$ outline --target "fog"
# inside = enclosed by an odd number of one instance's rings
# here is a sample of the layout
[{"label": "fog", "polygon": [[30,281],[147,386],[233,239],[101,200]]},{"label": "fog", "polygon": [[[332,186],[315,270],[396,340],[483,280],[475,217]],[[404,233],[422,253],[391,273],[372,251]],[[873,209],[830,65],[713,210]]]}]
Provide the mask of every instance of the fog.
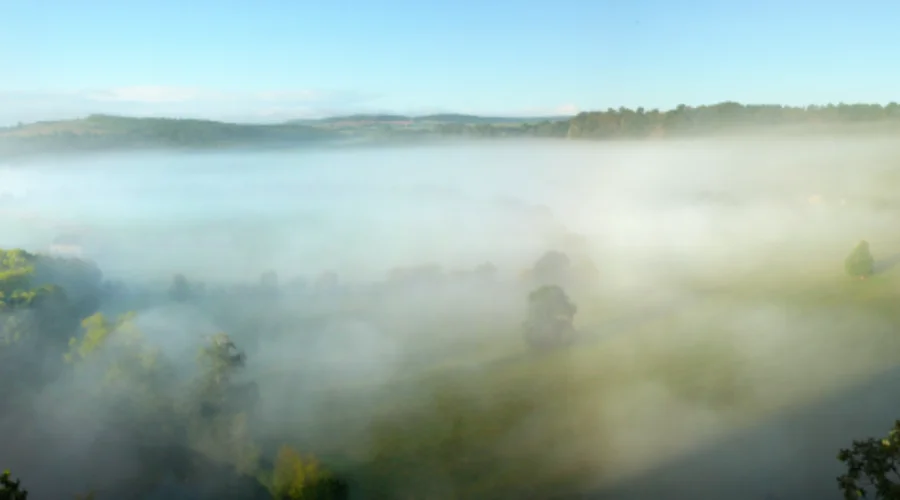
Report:
[{"label": "fog", "polygon": [[[0,167],[0,213],[4,214],[1,247],[53,253],[55,237],[76,236],[80,252],[123,288],[105,296],[99,310],[110,317],[134,310],[136,327],[179,381],[196,378],[195,355],[211,335],[224,330],[248,356],[240,379],[255,382],[260,397],[247,424],[264,455],[287,442],[347,477],[352,497],[509,498],[588,495],[635,498],[664,494],[670,498],[795,498],[834,494],[838,447],[888,430],[900,407],[886,399],[865,408],[869,419],[855,418],[860,409],[839,399],[804,419],[821,432],[787,432],[782,418],[883,375],[900,359],[890,354],[900,317],[882,302],[835,302],[829,289],[844,287],[843,259],[860,239],[869,240],[878,261],[887,262],[900,252],[894,182],[900,178],[900,144],[884,140],[835,137],[601,143],[512,141],[398,148],[191,154],[132,153],[25,162]],[[119,410],[89,399],[103,375],[82,368],[34,393],[6,418],[14,431],[0,451],[0,466],[14,470],[37,498],[61,498],[94,488],[100,497],[141,471],[129,445],[105,435],[100,421]],[[599,275],[567,289],[579,308],[576,324],[584,339],[562,352],[529,352],[519,331],[531,285],[521,276],[550,249],[566,252],[574,263],[590,262]],[[455,458],[436,466],[399,444],[399,429],[443,429],[442,417],[507,411],[500,387],[513,387],[528,404],[478,446],[460,441],[459,454],[491,454],[483,476],[462,474]],[[208,294],[195,302],[171,303],[164,295],[175,273],[204,284]],[[200,493],[164,482],[148,491],[163,498],[201,498]],[[276,270],[281,294],[265,297],[257,290],[262,272]],[[392,270],[430,265],[418,279],[402,285]],[[488,261],[498,268],[495,276],[483,279],[470,272]],[[718,446],[755,431],[751,446]],[[678,482],[665,469],[685,463]],[[498,480],[516,471],[528,479]],[[760,486],[736,491],[741,481]],[[321,276],[337,273],[328,287]]]}]

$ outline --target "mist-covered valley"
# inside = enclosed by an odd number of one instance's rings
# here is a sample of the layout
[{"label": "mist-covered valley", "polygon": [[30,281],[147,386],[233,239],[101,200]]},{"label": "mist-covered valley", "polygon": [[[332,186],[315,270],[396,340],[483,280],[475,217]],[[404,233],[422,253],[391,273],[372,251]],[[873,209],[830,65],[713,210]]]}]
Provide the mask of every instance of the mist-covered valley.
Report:
[{"label": "mist-covered valley", "polygon": [[[38,500],[92,493],[98,498],[721,498],[838,498],[835,477],[844,472],[835,455],[855,439],[884,435],[900,412],[891,392],[900,355],[898,290],[900,145],[885,139],[744,137],[717,140],[577,142],[512,141],[395,148],[228,153],[131,153],[21,162],[0,167],[1,247],[30,253],[5,253],[0,264],[0,290],[4,295],[0,421],[7,432],[0,459]],[[550,348],[533,347],[526,336],[535,289],[558,285],[575,307],[572,342]],[[870,242],[876,273],[863,281],[845,276],[843,260],[861,239]],[[25,298],[21,290],[60,287]]]}]

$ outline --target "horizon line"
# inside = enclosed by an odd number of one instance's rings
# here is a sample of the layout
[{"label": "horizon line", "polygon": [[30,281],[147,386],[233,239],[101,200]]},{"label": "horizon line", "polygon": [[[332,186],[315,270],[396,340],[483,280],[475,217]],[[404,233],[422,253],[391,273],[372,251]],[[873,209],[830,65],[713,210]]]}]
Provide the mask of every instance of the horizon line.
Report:
[{"label": "horizon line", "polygon": [[486,119],[535,120],[569,119],[586,114],[626,111],[664,114],[684,109],[695,109],[731,105],[735,105],[746,108],[777,108],[810,111],[808,110],[855,106],[889,108],[900,108],[898,101],[890,101],[886,103],[868,102],[840,102],[836,103],[796,105],[771,103],[744,103],[732,100],[728,100],[713,103],[693,105],[679,104],[669,109],[620,106],[616,108],[609,107],[605,109],[585,110],[570,114],[565,113],[541,115],[489,113],[482,114],[458,112],[436,112],[420,114],[409,114],[384,111],[378,112],[362,112],[328,115],[311,118],[301,117],[269,122],[263,121],[244,121],[198,117],[187,115],[180,116],[172,115],[161,116],[105,113],[101,112],[84,114],[67,118],[21,122],[15,125],[4,126],[0,125],[0,129],[37,124],[85,120],[95,117],[102,117],[132,119],[196,121],[236,125],[259,126],[288,124],[306,122],[310,123],[341,119],[387,117],[419,119],[442,116],[466,117]]}]

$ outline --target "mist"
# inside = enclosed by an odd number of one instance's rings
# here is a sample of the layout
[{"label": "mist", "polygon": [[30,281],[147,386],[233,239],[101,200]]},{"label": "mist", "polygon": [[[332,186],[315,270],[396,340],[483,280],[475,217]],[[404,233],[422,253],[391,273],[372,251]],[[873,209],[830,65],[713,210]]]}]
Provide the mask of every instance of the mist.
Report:
[{"label": "mist", "polygon": [[[889,393],[890,384],[874,384],[899,362],[894,337],[900,317],[886,300],[844,300],[843,259],[859,240],[868,240],[885,276],[871,285],[890,288],[890,261],[900,253],[894,183],[900,176],[900,144],[865,137],[749,138],[594,143],[527,141],[476,142],[421,147],[194,154],[134,153],[26,162],[0,167],[0,209],[4,223],[2,247],[57,254],[55,237],[76,238],[79,256],[96,264],[111,288],[97,307],[109,319],[132,310],[140,337],[165,364],[167,391],[185,395],[198,374],[194,359],[212,335],[225,331],[247,358],[238,379],[254,384],[259,397],[246,423],[261,454],[271,457],[281,444],[290,444],[347,479],[351,498],[539,498],[612,497],[794,498],[833,494],[840,465],[833,456],[853,440],[886,432],[900,410],[891,400],[866,406],[867,419],[846,392]],[[0,467],[14,470],[37,498],[62,498],[94,489],[100,498],[111,498],[143,468],[129,440],[110,441],[100,422],[115,414],[156,425],[149,411],[98,403],[90,396],[105,376],[85,365],[16,401],[22,407],[2,416],[17,431],[0,450]],[[551,249],[598,271],[566,289],[578,307],[579,342],[560,352],[531,352],[520,333],[532,284],[523,274]],[[782,419],[837,397],[824,412],[801,417],[820,432],[787,431]],[[192,300],[174,303],[166,295],[175,274],[204,287]],[[147,496],[205,498],[168,477]],[[277,272],[276,295],[260,282],[267,271]],[[753,432],[752,448],[723,444]],[[146,390],[128,378],[119,391]],[[197,445],[210,458],[226,451]],[[474,271],[487,262],[497,268],[493,274]],[[101,354],[115,360],[113,344]],[[744,481],[760,487],[733,489]]]}]

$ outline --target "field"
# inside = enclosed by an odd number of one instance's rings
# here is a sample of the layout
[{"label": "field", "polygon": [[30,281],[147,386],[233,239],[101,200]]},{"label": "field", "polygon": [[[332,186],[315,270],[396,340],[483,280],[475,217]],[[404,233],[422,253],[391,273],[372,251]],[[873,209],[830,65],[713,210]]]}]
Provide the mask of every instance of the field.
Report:
[{"label": "field", "polygon": [[[900,322],[900,311],[895,307],[900,276],[883,258],[879,275],[866,280],[850,280],[833,256],[846,249],[825,249],[804,268],[786,267],[736,276],[712,276],[680,282],[681,298],[652,306],[609,296],[579,297],[578,324],[584,338],[573,348],[547,353],[528,352],[514,325],[502,334],[485,332],[484,339],[428,362],[427,369],[411,368],[382,386],[320,387],[323,402],[310,417],[315,429],[296,433],[311,437],[296,444],[326,459],[345,475],[366,485],[367,497],[416,498],[545,498],[627,488],[631,481],[653,486],[656,471],[746,432],[879,377],[900,362],[900,342],[895,333]],[[826,463],[820,475],[801,485],[791,483],[789,471],[764,471],[770,482],[765,491],[833,491],[839,464],[833,458],[839,448],[868,435],[857,425],[842,426],[856,410],[834,405],[827,416],[816,416],[813,423],[840,434],[775,437],[768,435],[762,453]],[[731,471],[732,476],[756,482],[761,471],[749,461],[745,470]],[[881,425],[870,432],[885,432],[893,418],[890,409],[878,408]],[[741,454],[738,450],[723,450],[718,462]],[[702,476],[706,464],[684,472]],[[479,328],[462,320],[458,328]],[[285,415],[297,413],[286,401]],[[812,446],[823,440],[833,447]],[[749,489],[747,498],[762,498]],[[812,448],[821,456],[808,456]]]}]

